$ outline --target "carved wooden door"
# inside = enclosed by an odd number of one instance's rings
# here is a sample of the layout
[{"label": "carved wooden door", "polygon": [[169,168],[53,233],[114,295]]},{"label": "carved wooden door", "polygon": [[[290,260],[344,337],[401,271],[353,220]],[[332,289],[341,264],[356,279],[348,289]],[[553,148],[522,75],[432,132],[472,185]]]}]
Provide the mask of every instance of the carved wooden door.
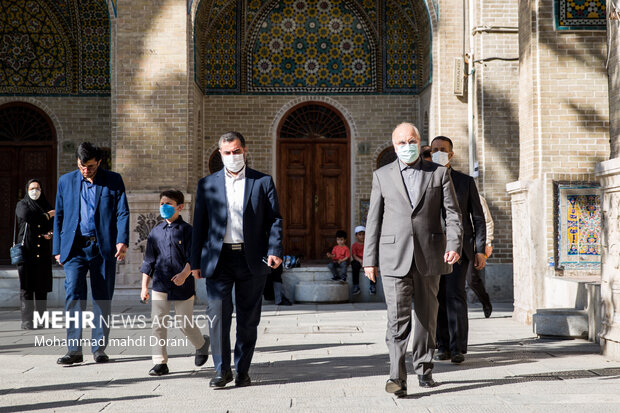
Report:
[{"label": "carved wooden door", "polygon": [[284,253],[288,255],[303,255],[306,260],[326,259],[326,254],[335,244],[335,234],[338,229],[348,230],[350,219],[350,179],[348,133],[342,117],[325,106],[312,103],[293,110],[281,125],[278,146],[278,192],[283,218],[283,231]]}]

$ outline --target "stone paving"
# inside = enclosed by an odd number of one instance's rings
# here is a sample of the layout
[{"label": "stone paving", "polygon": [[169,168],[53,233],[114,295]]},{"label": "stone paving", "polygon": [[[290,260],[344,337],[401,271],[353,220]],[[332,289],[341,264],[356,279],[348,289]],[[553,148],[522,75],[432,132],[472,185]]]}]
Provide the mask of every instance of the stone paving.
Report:
[{"label": "stone paving", "polygon": [[[296,305],[284,308],[268,305],[264,306],[257,347],[251,372],[253,386],[246,388],[227,387],[219,390],[208,388],[208,381],[213,374],[211,358],[203,368],[194,367],[191,347],[171,348],[170,375],[158,378],[146,375],[151,365],[150,348],[110,347],[111,363],[95,364],[90,354],[86,354],[84,364],[64,368],[55,364],[56,358],[64,353],[63,348],[32,348],[36,335],[64,337],[64,330],[20,331],[18,309],[0,311],[0,412],[45,411],[106,412],[161,411],[264,412],[287,411],[320,412],[483,412],[620,412],[620,362],[609,361],[599,354],[598,345],[582,340],[561,340],[537,339],[529,326],[520,325],[511,319],[511,305],[498,303],[491,319],[484,319],[480,308],[470,307],[470,345],[466,360],[461,366],[442,361],[435,364],[434,376],[442,385],[432,389],[419,389],[416,376],[410,376],[408,398],[398,399],[383,391],[388,369],[387,349],[384,341],[386,314],[384,304]],[[148,335],[150,330],[116,328],[112,337]],[[115,308],[116,312],[132,315],[148,315],[149,307],[139,306]],[[181,338],[177,330],[173,330],[168,337]],[[204,311],[197,305],[196,315]]]}]

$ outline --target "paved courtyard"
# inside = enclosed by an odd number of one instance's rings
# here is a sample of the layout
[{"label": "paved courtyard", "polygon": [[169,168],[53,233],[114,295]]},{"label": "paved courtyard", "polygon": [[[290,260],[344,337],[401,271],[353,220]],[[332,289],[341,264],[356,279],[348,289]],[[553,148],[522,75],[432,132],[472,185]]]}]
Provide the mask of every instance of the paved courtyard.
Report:
[{"label": "paved courtyard", "polygon": [[[257,348],[251,373],[254,386],[238,389],[231,385],[221,390],[210,389],[207,382],[214,373],[211,358],[203,368],[194,368],[191,347],[170,348],[170,375],[158,378],[146,375],[151,366],[150,349],[127,345],[110,348],[111,363],[95,364],[86,350],[84,364],[64,368],[55,364],[56,358],[65,353],[62,348],[32,347],[36,336],[65,338],[62,329],[26,331],[19,330],[18,309],[0,311],[0,363],[2,375],[0,386],[0,412],[50,411],[95,412],[171,411],[256,412],[297,411],[378,412],[399,411],[416,412],[620,412],[620,362],[611,361],[598,354],[598,346],[583,340],[559,340],[537,339],[530,328],[512,321],[510,304],[497,304],[492,318],[485,320],[479,307],[470,308],[470,348],[464,364],[456,366],[448,362],[436,363],[434,376],[442,385],[431,390],[418,388],[416,376],[410,376],[408,398],[398,399],[383,390],[388,370],[388,357],[384,339],[386,312],[383,304],[344,304],[340,305],[299,305],[283,308],[264,306]],[[148,336],[150,329],[134,327],[113,329],[113,338]],[[140,305],[132,307],[117,307],[115,312],[126,315],[148,315],[149,307]],[[181,338],[177,329],[168,337]],[[198,306],[195,313],[200,314],[204,308]]]}]

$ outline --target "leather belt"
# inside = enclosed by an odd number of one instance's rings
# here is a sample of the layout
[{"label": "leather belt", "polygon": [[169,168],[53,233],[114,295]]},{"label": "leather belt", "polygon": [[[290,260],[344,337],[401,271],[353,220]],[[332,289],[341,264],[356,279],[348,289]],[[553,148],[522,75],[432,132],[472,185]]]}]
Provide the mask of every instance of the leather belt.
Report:
[{"label": "leather belt", "polygon": [[231,244],[229,243],[224,243],[223,245],[223,249],[229,250],[232,251],[243,251],[244,249],[244,244],[242,243]]},{"label": "leather belt", "polygon": [[97,240],[96,236],[81,236],[82,241],[86,243],[86,242],[90,242],[95,243]]}]

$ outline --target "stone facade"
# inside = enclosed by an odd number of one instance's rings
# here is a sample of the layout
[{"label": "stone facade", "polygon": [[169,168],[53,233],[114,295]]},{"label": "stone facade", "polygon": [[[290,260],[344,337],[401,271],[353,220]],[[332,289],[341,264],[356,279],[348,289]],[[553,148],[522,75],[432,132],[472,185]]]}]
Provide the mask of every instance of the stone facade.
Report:
[{"label": "stone facade", "polygon": [[[312,89],[316,68],[305,60],[296,75],[299,83],[288,88],[274,80],[287,65],[264,47],[278,47],[260,36],[287,17],[288,0],[276,9],[274,1],[207,0],[188,2],[183,0],[133,1],[109,1],[110,96],[53,96],[38,94],[25,95],[21,88],[0,97],[0,103],[25,100],[43,109],[53,120],[58,136],[58,175],[74,169],[73,146],[86,138],[111,149],[112,167],[123,175],[130,198],[132,238],[128,260],[120,266],[119,284],[135,287],[135,274],[141,258],[140,235],[156,210],[158,191],[172,187],[184,190],[189,203],[185,217],[191,217],[191,201],[198,179],[209,173],[209,160],[223,131],[240,130],[248,139],[251,166],[277,176],[276,130],[286,111],[298,103],[314,101],[325,103],[342,114],[350,130],[351,228],[362,220],[360,202],[370,197],[371,173],[381,152],[389,146],[391,128],[403,120],[415,122],[426,141],[440,134],[454,139],[454,168],[469,171],[468,97],[454,95],[454,59],[473,52],[475,75],[472,106],[479,190],[486,198],[495,222],[494,250],[487,274],[497,287],[512,279],[514,261],[515,317],[527,322],[536,308],[545,307],[543,278],[571,275],[554,265],[557,247],[556,184],[595,183],[594,165],[609,158],[605,33],[597,30],[563,30],[587,22],[559,20],[554,11],[555,0],[509,2],[500,0],[475,1],[472,25],[461,0],[421,0],[383,1],[347,0],[323,2],[345,26],[326,25],[330,44],[316,57],[334,53],[325,93]],[[293,31],[293,41],[281,33],[277,37],[286,45],[311,50],[312,21],[293,10],[291,15],[296,25],[304,24],[305,31]],[[229,29],[225,16],[234,16],[236,31],[225,58],[218,54],[211,35]],[[368,53],[369,79],[356,79],[353,69],[366,73],[367,66],[355,66],[348,53]],[[395,65],[404,55],[388,55],[410,41],[416,56],[406,55],[406,64]],[[216,76],[229,70],[238,83],[227,90]],[[385,19],[397,10],[403,10],[399,25]],[[398,34],[409,40],[402,44],[386,38],[385,33]],[[271,58],[270,63],[251,60],[254,52]],[[474,51],[469,48],[469,35],[474,32]],[[261,77],[261,70],[271,73],[273,79]],[[617,107],[615,94],[609,101]]]},{"label": "stone facade", "polygon": [[557,267],[556,258],[558,245],[557,220],[557,199],[554,199],[554,185],[560,182],[571,185],[596,184],[594,170],[595,164],[609,157],[607,95],[605,65],[605,33],[598,31],[556,31],[553,2],[549,0],[540,2],[521,1],[519,12],[519,133],[520,137],[519,180],[506,186],[512,196],[515,294],[515,318],[529,323],[536,308],[545,308],[544,277],[570,276],[592,276],[595,281],[599,271],[588,269],[569,271]]}]

